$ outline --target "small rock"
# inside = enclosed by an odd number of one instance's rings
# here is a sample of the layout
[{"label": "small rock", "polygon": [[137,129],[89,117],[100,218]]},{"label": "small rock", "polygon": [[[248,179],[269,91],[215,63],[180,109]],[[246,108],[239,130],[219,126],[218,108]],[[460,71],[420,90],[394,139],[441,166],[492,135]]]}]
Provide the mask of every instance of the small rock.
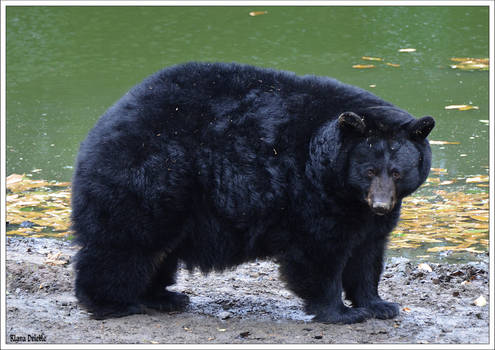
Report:
[{"label": "small rock", "polygon": [[486,305],[487,303],[486,299],[482,296],[478,297],[473,303],[473,305],[475,305],[481,307]]},{"label": "small rock", "polygon": [[443,333],[448,333],[452,332],[452,329],[447,327],[442,327],[441,330]]},{"label": "small rock", "polygon": [[248,331],[244,332],[243,332],[238,335],[242,338],[244,338],[248,337],[251,333]]},{"label": "small rock", "polygon": [[433,271],[431,267],[427,264],[425,263],[421,263],[418,265],[418,269],[421,271],[428,272],[428,273]]},{"label": "small rock", "polygon": [[218,317],[223,320],[230,318],[232,315],[231,313],[227,311],[223,311],[218,314]]}]

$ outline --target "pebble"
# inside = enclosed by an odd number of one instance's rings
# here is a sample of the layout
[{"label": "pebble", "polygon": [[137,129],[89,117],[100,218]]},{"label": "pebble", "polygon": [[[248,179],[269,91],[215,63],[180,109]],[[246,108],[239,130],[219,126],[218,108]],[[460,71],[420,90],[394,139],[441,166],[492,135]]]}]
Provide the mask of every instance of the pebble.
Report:
[{"label": "pebble", "polygon": [[223,311],[218,314],[218,317],[223,320],[230,318],[232,315],[231,313],[227,311]]}]

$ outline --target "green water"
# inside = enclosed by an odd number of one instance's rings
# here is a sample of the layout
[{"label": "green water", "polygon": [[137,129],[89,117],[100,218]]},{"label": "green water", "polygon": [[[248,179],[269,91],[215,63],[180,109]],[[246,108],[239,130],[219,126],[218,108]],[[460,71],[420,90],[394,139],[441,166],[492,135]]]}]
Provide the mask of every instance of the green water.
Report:
[{"label": "green water", "polygon": [[[457,141],[459,145],[432,146],[434,153],[433,167],[448,169],[447,177],[459,177],[488,173],[489,126],[479,121],[489,119],[488,71],[460,71],[449,68],[451,57],[489,57],[489,12],[487,7],[178,7],[19,7],[9,6],[6,13],[7,43],[7,111],[6,115],[7,173],[32,174],[33,178],[69,181],[73,171],[72,166],[80,143],[100,115],[132,86],[162,67],[186,61],[234,61],[309,74],[327,75],[369,90],[418,116],[433,115],[438,124],[430,136],[430,140]],[[471,103],[480,109],[470,111],[450,111],[443,108],[448,105]],[[375,69],[353,69],[352,64],[376,64]],[[361,56],[383,57],[383,62],[362,61]],[[255,17],[249,16],[249,12],[263,10],[269,13]],[[398,53],[399,48],[416,48],[414,53]],[[400,64],[398,68],[387,66],[385,62]]]}]

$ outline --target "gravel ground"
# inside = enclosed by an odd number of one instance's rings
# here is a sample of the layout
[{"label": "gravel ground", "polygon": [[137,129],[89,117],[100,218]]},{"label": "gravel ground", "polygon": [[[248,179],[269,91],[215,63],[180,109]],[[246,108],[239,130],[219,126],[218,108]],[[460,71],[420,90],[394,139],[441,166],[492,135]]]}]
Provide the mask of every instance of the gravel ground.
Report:
[{"label": "gravel ground", "polygon": [[[278,277],[277,265],[269,261],[255,261],[221,273],[212,273],[206,276],[198,272],[190,273],[183,269],[179,271],[177,284],[171,289],[188,294],[192,302],[183,313],[160,313],[155,311],[145,314],[101,321],[90,319],[86,311],[79,306],[73,294],[73,275],[71,260],[77,249],[66,242],[50,239],[7,237],[6,242],[6,327],[6,343],[31,343],[76,344],[103,343],[178,344],[247,344],[258,343],[262,344],[281,343],[352,344],[375,343],[412,344],[438,343],[447,344],[489,344],[489,260],[486,254],[479,261],[465,264],[429,263],[425,266],[404,258],[389,258],[380,285],[380,294],[384,299],[401,303],[401,312],[397,318],[390,320],[372,319],[359,324],[347,325],[334,325],[315,323],[303,312],[301,301],[284,287]],[[481,295],[488,304],[479,303]]]}]

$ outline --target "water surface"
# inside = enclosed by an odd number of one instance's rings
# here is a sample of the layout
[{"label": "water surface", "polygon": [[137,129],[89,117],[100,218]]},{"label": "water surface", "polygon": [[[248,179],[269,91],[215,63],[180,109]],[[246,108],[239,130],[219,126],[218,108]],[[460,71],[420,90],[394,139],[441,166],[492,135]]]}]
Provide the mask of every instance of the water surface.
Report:
[{"label": "water surface", "polygon": [[[478,120],[488,120],[488,72],[459,71],[450,68],[450,57],[488,57],[488,7],[480,7],[220,7],[20,7],[8,6],[7,14],[7,173],[32,173],[34,178],[70,180],[74,160],[79,144],[100,115],[132,86],[150,74],[166,66],[187,61],[233,61],[293,71],[302,74],[327,75],[369,90],[418,116],[433,115],[438,123],[430,138],[436,140],[458,141],[460,145],[434,146],[434,167],[445,168],[451,176],[461,176],[488,172],[488,125]],[[478,110],[465,111],[445,110],[446,105],[471,103],[478,106]],[[384,57],[384,62],[363,62],[362,56]],[[353,64],[376,64],[374,69],[353,69]],[[399,48],[416,48],[414,53],[398,53]],[[251,17],[249,11],[269,11],[264,15]],[[387,66],[385,62],[400,64],[398,68]]]},{"label": "water surface", "polygon": [[[486,250],[489,224],[465,214],[470,200],[452,204],[452,199],[471,193],[488,192],[487,184],[466,183],[466,178],[488,174],[489,140],[489,76],[487,71],[464,71],[451,68],[453,57],[489,57],[489,7],[464,6],[450,7],[421,6],[317,7],[155,7],[68,7],[8,6],[6,14],[7,104],[6,122],[7,174],[26,174],[33,179],[70,181],[79,144],[101,114],[135,84],[154,72],[167,66],[188,61],[232,61],[291,71],[301,74],[327,75],[368,90],[417,116],[430,115],[438,122],[429,140],[455,142],[459,144],[433,144],[433,169],[430,180],[416,195],[428,197],[420,209],[428,212],[426,205],[463,214],[457,221],[431,223],[431,234],[445,233],[445,244],[458,244],[470,239],[480,243],[467,248]],[[391,253],[405,256],[428,254],[428,243],[419,248],[407,247]],[[55,223],[53,235],[65,235],[68,222],[64,206],[60,222]],[[445,105],[472,104],[479,108],[467,111],[446,110]],[[8,229],[17,229],[28,216],[14,218],[12,210],[10,221],[17,224]],[[374,64],[376,68],[358,69],[351,67],[357,64]],[[407,236],[420,231],[426,216]],[[249,16],[250,11],[268,11],[263,16]],[[378,57],[384,61],[364,61],[363,56]],[[449,208],[438,207],[443,195]],[[398,52],[403,48],[415,48],[414,52]],[[475,238],[464,235],[470,227]],[[392,237],[401,240],[401,230]]]}]

